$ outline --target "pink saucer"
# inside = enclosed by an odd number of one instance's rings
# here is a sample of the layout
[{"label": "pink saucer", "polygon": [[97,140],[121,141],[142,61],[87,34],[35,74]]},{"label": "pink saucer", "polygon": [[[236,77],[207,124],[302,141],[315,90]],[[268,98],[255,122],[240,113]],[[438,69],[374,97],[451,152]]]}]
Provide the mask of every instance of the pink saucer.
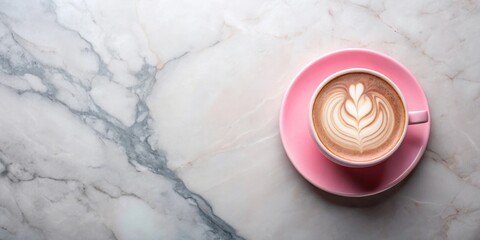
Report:
[{"label": "pink saucer", "polygon": [[327,54],[314,61],[310,64],[297,75],[286,93],[282,104],[280,116],[280,134],[286,152],[295,168],[312,184],[325,191],[342,196],[355,197],[367,196],[379,193],[392,187],[401,181],[412,171],[419,161],[426,148],[430,131],[430,121],[426,123],[408,126],[404,141],[397,151],[385,161],[375,166],[364,168],[349,168],[335,164],[322,155],[310,134],[308,116],[310,98],[319,84],[328,76],[338,71],[349,68],[368,68],[382,73],[391,79],[401,90],[406,100],[408,111],[423,110],[429,111],[427,99],[420,85],[415,78],[405,67],[395,60],[383,54],[367,49],[344,49]]}]

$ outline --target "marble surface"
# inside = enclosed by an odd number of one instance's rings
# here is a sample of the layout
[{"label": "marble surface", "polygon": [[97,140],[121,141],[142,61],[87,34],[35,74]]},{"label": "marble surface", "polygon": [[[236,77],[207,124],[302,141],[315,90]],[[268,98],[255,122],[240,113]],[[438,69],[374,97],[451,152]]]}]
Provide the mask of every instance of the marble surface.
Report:
[{"label": "marble surface", "polygon": [[[480,46],[480,2],[475,0],[405,1],[148,1],[100,1],[88,0],[16,1],[0,0],[0,239],[398,239],[480,239]],[[340,198],[315,189],[296,172],[288,160],[281,144],[278,127],[279,109],[283,94],[294,76],[302,67],[320,55],[345,47],[365,47],[383,52],[399,60],[417,76],[429,99],[432,117],[432,131],[428,149],[417,168],[406,181],[387,193],[363,199]]]}]

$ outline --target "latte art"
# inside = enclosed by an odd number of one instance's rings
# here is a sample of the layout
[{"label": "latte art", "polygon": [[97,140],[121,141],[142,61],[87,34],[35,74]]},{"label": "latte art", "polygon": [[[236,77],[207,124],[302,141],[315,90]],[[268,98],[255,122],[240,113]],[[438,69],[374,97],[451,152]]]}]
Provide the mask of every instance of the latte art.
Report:
[{"label": "latte art", "polygon": [[322,121],[326,132],[332,140],[343,143],[342,145],[347,148],[358,151],[361,153],[365,150],[370,150],[379,147],[392,133],[394,126],[394,113],[392,107],[382,94],[372,91],[365,93],[365,88],[363,83],[357,83],[346,86],[340,85],[334,88],[329,96],[325,101],[325,114],[322,115]]},{"label": "latte art", "polygon": [[339,158],[354,162],[367,162],[379,159],[388,154],[395,147],[402,137],[404,129],[407,123],[405,106],[402,99],[391,85],[385,80],[372,74],[361,72],[352,72],[337,77],[329,81],[320,91],[314,100],[312,108],[312,121],[315,133],[322,144],[330,153]]}]

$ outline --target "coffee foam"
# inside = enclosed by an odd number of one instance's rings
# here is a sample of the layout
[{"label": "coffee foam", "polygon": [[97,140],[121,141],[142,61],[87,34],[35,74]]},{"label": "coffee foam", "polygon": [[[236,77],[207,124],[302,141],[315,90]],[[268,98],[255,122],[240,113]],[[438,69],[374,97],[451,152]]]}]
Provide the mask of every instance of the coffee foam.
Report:
[{"label": "coffee foam", "polygon": [[395,146],[402,134],[405,117],[403,102],[393,88],[384,80],[366,73],[349,73],[336,78],[327,84],[320,92],[314,104],[313,114],[315,129],[320,139],[333,154],[352,161],[366,161],[380,157],[387,153]]}]

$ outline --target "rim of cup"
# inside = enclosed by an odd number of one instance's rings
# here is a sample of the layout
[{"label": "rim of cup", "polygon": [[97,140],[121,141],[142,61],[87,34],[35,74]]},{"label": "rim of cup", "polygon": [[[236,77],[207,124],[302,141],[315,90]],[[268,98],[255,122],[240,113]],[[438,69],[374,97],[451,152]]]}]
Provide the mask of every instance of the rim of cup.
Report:
[{"label": "rim of cup", "polygon": [[[402,92],[396,85],[393,81],[383,74],[374,70],[365,68],[350,68],[338,71],[330,75],[323,80],[321,84],[318,85],[314,93],[311,98],[310,102],[309,111],[309,120],[310,132],[316,143],[319,147],[325,157],[334,162],[341,165],[349,167],[367,167],[375,165],[380,163],[387,159],[399,148],[405,137],[407,131],[408,123],[408,111],[405,99]],[[392,87],[400,98],[402,102],[404,110],[405,118],[402,134],[393,148],[385,154],[381,156],[368,161],[361,162],[357,162],[349,160],[335,154],[327,149],[324,145],[319,138],[314,126],[313,119],[313,107],[316,99],[318,95],[325,85],[338,77],[353,72],[367,73],[376,76],[385,81]]]}]

